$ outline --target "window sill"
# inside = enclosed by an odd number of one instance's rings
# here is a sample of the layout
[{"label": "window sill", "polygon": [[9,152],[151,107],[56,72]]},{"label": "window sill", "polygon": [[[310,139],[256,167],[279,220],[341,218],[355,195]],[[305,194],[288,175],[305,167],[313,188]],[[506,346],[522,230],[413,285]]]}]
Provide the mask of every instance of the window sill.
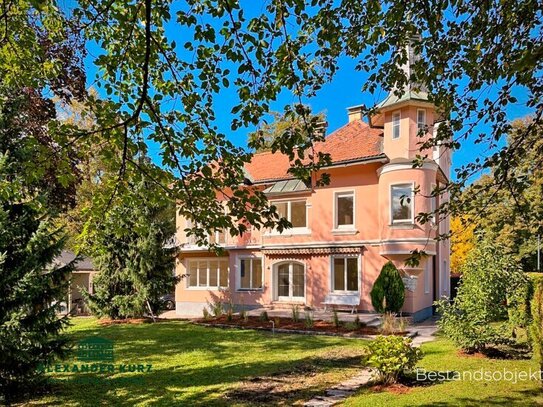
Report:
[{"label": "window sill", "polygon": [[406,230],[413,229],[415,228],[415,224],[412,222],[407,222],[403,223],[394,223],[389,225],[390,228],[393,229]]},{"label": "window sill", "polygon": [[263,235],[266,237],[283,237],[298,236],[302,235],[309,236],[311,235],[311,230],[307,228],[294,228],[290,229],[286,229],[281,233],[275,231],[271,232],[268,232]]},{"label": "window sill", "polygon": [[225,290],[229,288],[227,287],[221,287],[211,286],[209,287],[186,287],[185,290],[192,291],[216,291]]},{"label": "window sill", "polygon": [[359,231],[356,229],[332,229],[332,234],[337,235],[354,235],[358,233]]},{"label": "window sill", "polygon": [[237,291],[236,292],[243,292],[247,293],[254,292],[263,292],[263,288],[257,288],[253,289],[245,288],[239,288],[235,290]]},{"label": "window sill", "polygon": [[333,290],[329,293],[335,296],[343,296],[347,297],[354,296],[358,296],[360,295],[360,291],[356,290],[357,291],[335,291]]}]

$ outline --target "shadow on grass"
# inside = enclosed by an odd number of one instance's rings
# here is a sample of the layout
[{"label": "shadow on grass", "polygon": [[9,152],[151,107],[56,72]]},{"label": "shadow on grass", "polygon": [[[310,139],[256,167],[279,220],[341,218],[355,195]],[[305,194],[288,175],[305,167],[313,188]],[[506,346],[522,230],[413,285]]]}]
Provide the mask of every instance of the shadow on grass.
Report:
[{"label": "shadow on grass", "polygon": [[[333,369],[339,366],[353,366],[360,365],[361,358],[358,350],[353,352],[341,351],[336,355],[332,349],[347,343],[353,348],[363,349],[363,342],[334,338],[289,335],[281,336],[252,331],[222,330],[200,327],[184,322],[162,322],[157,324],[94,326],[76,327],[70,335],[74,342],[93,336],[98,336],[112,340],[114,344],[115,364],[153,364],[151,372],[102,374],[64,374],[54,375],[50,396],[56,405],[99,405],[132,406],[137,404],[164,405],[230,405],[235,402],[222,396],[244,380],[265,375],[279,375],[302,368],[310,367],[322,371]],[[74,358],[64,363],[80,363]],[[295,397],[285,391],[284,397]],[[334,355],[330,356],[323,355],[329,351]],[[241,401],[236,397],[235,405]]]},{"label": "shadow on grass", "polygon": [[520,407],[537,406],[542,404],[529,401],[542,394],[541,391],[535,390],[522,390],[518,391],[514,391],[510,396],[491,396],[483,398],[461,397],[457,397],[451,400],[447,401],[432,402],[431,404],[421,404],[420,407],[449,407],[461,405],[464,406],[505,406]]}]

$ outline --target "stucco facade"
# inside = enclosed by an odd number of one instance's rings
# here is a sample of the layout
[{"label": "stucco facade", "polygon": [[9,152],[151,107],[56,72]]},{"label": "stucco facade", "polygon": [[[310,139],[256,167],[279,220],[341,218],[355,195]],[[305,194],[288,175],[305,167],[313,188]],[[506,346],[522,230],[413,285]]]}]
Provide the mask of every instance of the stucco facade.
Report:
[{"label": "stucco facade", "polygon": [[[432,135],[443,122],[439,120],[433,105],[423,98],[409,98],[380,106],[379,113],[370,119],[371,126],[363,121],[360,107],[349,108],[348,124],[329,135],[319,148],[331,154],[333,165],[324,169],[331,179],[330,185],[316,187],[314,183],[305,187],[278,192],[288,182],[296,183],[286,173],[289,160],[277,153],[257,154],[246,169],[255,187],[267,189],[270,202],[283,211],[295,227],[280,234],[270,230],[253,230],[241,237],[219,236],[225,251],[221,258],[205,249],[192,244],[183,231],[189,225],[183,217],[177,217],[177,240],[182,244],[176,267],[178,275],[188,275],[176,287],[177,313],[181,315],[201,315],[203,307],[216,300],[230,301],[239,308],[280,307],[298,304],[313,308],[321,308],[343,296],[356,299],[356,308],[361,312],[373,312],[369,293],[383,265],[390,260],[400,269],[406,283],[406,298],[403,310],[420,320],[432,314],[432,302],[449,294],[449,242],[435,240],[438,233],[448,232],[449,224],[447,217],[424,223],[417,221],[417,213],[430,212],[448,199],[446,193],[434,197],[431,192],[448,181],[451,159],[449,151],[439,147],[421,153],[428,155],[421,167],[413,168],[412,159],[421,154],[419,144]],[[416,249],[427,254],[416,267],[408,267],[405,263]]]}]

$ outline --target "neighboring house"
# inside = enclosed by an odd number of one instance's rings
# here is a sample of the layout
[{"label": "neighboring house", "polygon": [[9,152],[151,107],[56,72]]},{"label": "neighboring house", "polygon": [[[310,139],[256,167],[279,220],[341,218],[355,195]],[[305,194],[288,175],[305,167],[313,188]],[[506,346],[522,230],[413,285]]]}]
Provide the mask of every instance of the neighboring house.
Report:
[{"label": "neighboring house", "polygon": [[[177,275],[189,274],[176,287],[176,310],[179,315],[200,315],[205,304],[227,296],[237,306],[248,308],[289,306],[296,304],[318,309],[335,305],[355,308],[362,312],[373,312],[370,291],[383,265],[390,259],[401,271],[407,286],[404,311],[419,321],[431,315],[433,301],[449,294],[449,241],[435,240],[436,234],[449,231],[449,218],[421,224],[414,219],[418,213],[431,211],[448,199],[447,194],[430,198],[431,190],[448,182],[451,162],[450,151],[440,146],[426,152],[429,157],[420,168],[413,168],[412,160],[420,153],[418,144],[434,132],[442,122],[424,90],[411,86],[400,100],[392,93],[378,106],[379,112],[370,118],[371,126],[362,120],[362,106],[348,108],[348,123],[328,136],[326,142],[316,145],[317,150],[330,153],[333,164],[322,171],[330,174],[331,184],[321,187],[309,186],[287,174],[290,163],[286,155],[268,152],[256,154],[245,169],[253,187],[262,188],[279,211],[294,227],[280,234],[272,230],[251,230],[242,237],[233,237],[218,232],[212,237],[226,249],[221,257],[195,244],[183,232],[189,225],[187,220],[177,215],[177,239],[182,244],[177,263]],[[415,267],[407,267],[405,262],[416,248],[429,254]],[[418,137],[419,129],[427,129],[426,137]],[[404,195],[413,199],[402,199]]]},{"label": "neighboring house", "polygon": [[[68,309],[64,309],[65,313],[68,311],[73,314],[85,314],[89,312],[85,304],[82,293],[82,289],[87,290],[91,294],[93,290],[93,279],[97,272],[94,267],[90,258],[83,256],[75,265],[75,269],[70,278],[70,284],[67,295],[66,303],[70,305]],[[55,263],[61,266],[69,263],[77,257],[72,251],[64,250],[59,257],[56,258]]]}]

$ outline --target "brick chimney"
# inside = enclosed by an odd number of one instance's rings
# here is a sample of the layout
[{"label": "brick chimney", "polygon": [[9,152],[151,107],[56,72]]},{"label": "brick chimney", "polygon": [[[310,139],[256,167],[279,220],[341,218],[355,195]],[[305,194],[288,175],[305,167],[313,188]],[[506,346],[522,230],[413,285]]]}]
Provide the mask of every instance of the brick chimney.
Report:
[{"label": "brick chimney", "polygon": [[348,121],[351,122],[355,120],[362,120],[363,118],[363,112],[366,106],[362,105],[356,105],[358,106],[354,106],[347,108],[348,114]]}]

